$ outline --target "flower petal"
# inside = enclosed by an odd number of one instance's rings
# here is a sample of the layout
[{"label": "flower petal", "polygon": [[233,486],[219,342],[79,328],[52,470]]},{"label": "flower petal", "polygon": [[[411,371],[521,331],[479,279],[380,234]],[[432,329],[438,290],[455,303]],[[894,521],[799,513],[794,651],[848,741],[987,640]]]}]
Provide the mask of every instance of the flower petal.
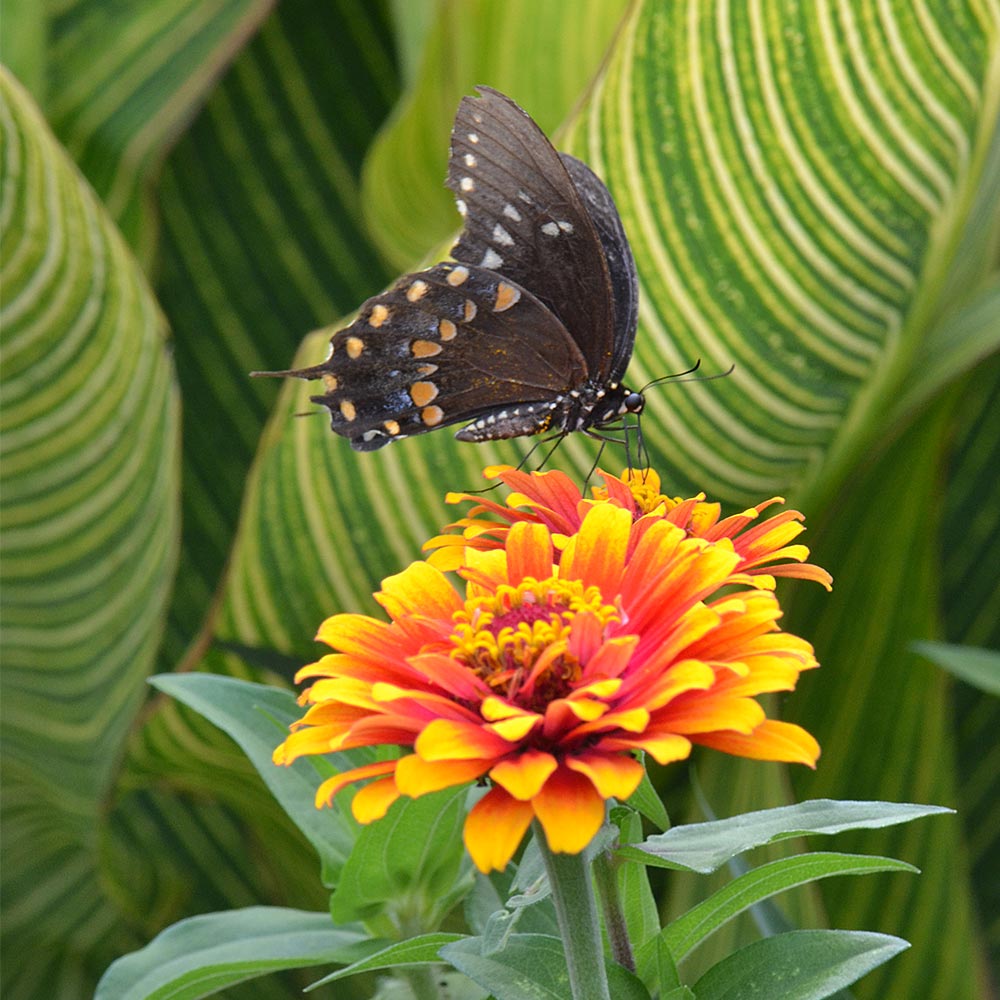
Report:
[{"label": "flower petal", "polygon": [[520,801],[528,801],[538,793],[548,778],[557,768],[557,761],[551,754],[536,750],[528,750],[518,755],[509,757],[498,763],[490,770],[489,775],[491,779]]},{"label": "flower petal", "polygon": [[461,608],[463,603],[460,597],[443,573],[422,561],[415,561],[400,573],[385,578],[382,582],[382,590],[375,594],[375,598],[395,621],[415,615],[419,615],[434,619],[449,619],[453,613]]},{"label": "flower petal", "polygon": [[566,765],[569,769],[584,775],[590,780],[599,794],[605,799],[615,798],[623,801],[629,798],[641,782],[644,772],[643,766],[632,757],[621,754],[582,753],[566,759]]},{"label": "flower petal", "polygon": [[402,794],[414,798],[425,794],[476,780],[488,770],[493,761],[487,760],[468,760],[427,762],[416,754],[410,754],[400,759],[397,764],[395,778],[397,787]]},{"label": "flower petal", "polygon": [[533,818],[532,804],[515,799],[501,787],[495,786],[469,812],[464,827],[464,843],[474,863],[480,872],[487,874],[493,870],[503,870],[517,849]]},{"label": "flower petal", "polygon": [[511,527],[506,542],[508,579],[518,581],[528,577],[540,580],[549,578],[553,571],[553,549],[550,533],[544,525],[525,522],[518,522]]},{"label": "flower petal", "polygon": [[577,533],[569,541],[562,555],[559,573],[561,579],[578,579],[586,586],[595,586],[604,594],[610,596],[617,594],[624,569],[632,520],[628,511],[612,505],[593,506],[586,514]]},{"label": "flower petal", "polygon": [[550,850],[559,853],[579,853],[588,845],[600,828],[605,819],[605,800],[597,791],[590,779],[563,766],[552,774],[532,803],[535,815],[543,828]]},{"label": "flower petal", "polygon": [[354,817],[359,823],[366,824],[382,818],[391,805],[401,796],[392,778],[384,778],[377,781],[372,782],[359,790],[352,799],[351,810]]},{"label": "flower petal", "polygon": [[759,760],[801,763],[813,768],[820,754],[819,744],[810,733],[796,725],[776,720],[765,720],[749,734],[733,732],[722,732],[702,733],[691,736],[692,741],[735,755]]},{"label": "flower petal", "polygon": [[669,732],[658,732],[648,729],[646,732],[632,736],[615,735],[604,738],[598,744],[599,749],[610,751],[622,751],[641,750],[646,752],[658,763],[662,765],[686,759],[691,752],[691,741],[683,736]]},{"label": "flower petal", "polygon": [[316,807],[320,808],[325,805],[332,805],[333,799],[338,792],[351,783],[371,777],[384,775],[393,773],[397,763],[395,759],[366,765],[343,772],[322,782],[317,790],[315,798]]},{"label": "flower petal", "polygon": [[428,724],[415,741],[414,750],[426,761],[496,759],[503,756],[510,751],[510,745],[485,726],[452,720],[436,719]]}]

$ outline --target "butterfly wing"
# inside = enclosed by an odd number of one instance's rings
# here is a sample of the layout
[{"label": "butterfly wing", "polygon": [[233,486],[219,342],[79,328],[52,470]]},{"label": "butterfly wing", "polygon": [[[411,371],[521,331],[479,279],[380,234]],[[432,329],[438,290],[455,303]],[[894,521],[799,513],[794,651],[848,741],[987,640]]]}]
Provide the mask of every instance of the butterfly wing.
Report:
[{"label": "butterfly wing", "polygon": [[[348,439],[355,450],[376,450],[394,439],[489,415],[505,424],[497,432],[470,439],[517,436],[544,429],[548,404],[586,378],[586,361],[560,320],[528,290],[489,269],[446,262],[400,279],[389,290],[364,302],[357,319],[332,337],[330,357],[323,364],[291,374],[325,380],[327,393],[311,398],[330,409],[332,430]],[[524,413],[507,412],[523,406]]]},{"label": "butterfly wing", "polygon": [[560,157],[594,225],[600,240],[609,274],[613,300],[614,322],[614,337],[613,358],[605,380],[616,384],[623,378],[633,351],[638,319],[639,297],[636,267],[629,242],[613,199],[606,186],[587,165],[569,154],[561,153]]},{"label": "butterfly wing", "polygon": [[[615,297],[601,235],[564,162],[534,121],[508,97],[490,88],[479,87],[480,98],[464,98],[460,104],[453,129],[447,182],[466,221],[451,256],[467,265],[499,271],[506,278],[527,289],[552,310],[572,336],[586,360],[588,377],[602,383],[608,380],[618,358],[615,340]],[[607,215],[604,204],[598,212],[600,226]],[[584,194],[589,201],[591,180]],[[606,226],[609,239],[615,229]]]}]

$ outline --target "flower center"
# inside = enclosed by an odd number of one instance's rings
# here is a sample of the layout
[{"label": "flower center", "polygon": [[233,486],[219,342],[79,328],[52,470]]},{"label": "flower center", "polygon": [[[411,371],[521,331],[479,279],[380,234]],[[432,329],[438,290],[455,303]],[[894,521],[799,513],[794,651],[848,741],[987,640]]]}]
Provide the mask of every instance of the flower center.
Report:
[{"label": "flower center", "polygon": [[568,695],[580,680],[582,664],[570,648],[574,621],[583,615],[594,619],[602,636],[610,624],[621,620],[618,608],[605,603],[598,587],[584,587],[580,581],[552,578],[541,581],[526,578],[516,586],[502,585],[492,594],[468,600],[464,609],[455,614],[452,655],[469,667],[498,693],[532,710],[542,710],[551,700]]},{"label": "flower center", "polygon": [[[629,489],[637,508],[635,518],[660,510],[662,514],[668,512],[680,503],[680,498],[671,498],[659,492],[659,478],[647,470],[632,469],[623,473],[622,481]],[[592,487],[594,500],[605,501],[609,499],[607,487]]]}]

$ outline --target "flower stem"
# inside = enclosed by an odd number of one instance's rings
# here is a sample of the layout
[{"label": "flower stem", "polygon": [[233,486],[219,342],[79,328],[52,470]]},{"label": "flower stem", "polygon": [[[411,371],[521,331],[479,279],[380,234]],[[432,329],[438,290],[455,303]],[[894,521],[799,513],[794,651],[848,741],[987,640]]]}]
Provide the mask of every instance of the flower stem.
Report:
[{"label": "flower stem", "polygon": [[617,865],[608,851],[603,851],[594,859],[594,875],[605,927],[613,958],[616,963],[634,972],[636,968],[634,957],[622,906],[617,877]]},{"label": "flower stem", "polygon": [[544,833],[536,824],[536,836],[549,880],[565,952],[573,1000],[610,1000],[597,909],[589,867],[582,855],[556,854],[549,849]]}]

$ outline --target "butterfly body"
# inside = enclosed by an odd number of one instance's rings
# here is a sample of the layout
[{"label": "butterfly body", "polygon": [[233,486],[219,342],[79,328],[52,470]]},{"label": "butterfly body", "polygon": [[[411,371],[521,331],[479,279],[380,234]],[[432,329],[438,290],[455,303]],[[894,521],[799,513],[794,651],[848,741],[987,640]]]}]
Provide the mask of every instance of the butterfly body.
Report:
[{"label": "butterfly body", "polygon": [[608,190],[584,163],[555,149],[531,118],[506,96],[488,88],[479,88],[481,97],[462,99],[453,129],[447,182],[466,223],[449,260],[399,279],[392,287],[363,304],[355,321],[332,336],[330,356],[322,364],[286,373],[325,381],[326,392],[311,398],[330,409],[332,429],[361,451],[376,450],[394,440],[457,423],[467,424],[454,435],[462,441],[485,441],[547,432],[593,431],[642,409],[643,397],[620,384],[633,347],[638,311],[637,277],[628,241]]}]

